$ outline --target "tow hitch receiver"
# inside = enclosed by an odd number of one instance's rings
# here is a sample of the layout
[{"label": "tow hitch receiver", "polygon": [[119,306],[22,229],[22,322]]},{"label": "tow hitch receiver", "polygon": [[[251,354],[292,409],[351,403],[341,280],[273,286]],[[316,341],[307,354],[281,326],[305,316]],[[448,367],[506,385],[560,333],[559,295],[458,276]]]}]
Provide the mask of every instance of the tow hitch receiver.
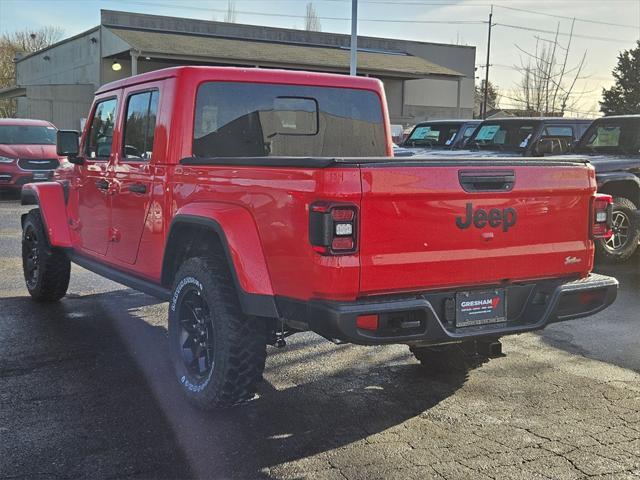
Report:
[{"label": "tow hitch receiver", "polygon": [[497,358],[505,356],[502,352],[502,345],[500,341],[497,340],[493,341],[477,341],[477,352],[481,355],[490,358]]}]

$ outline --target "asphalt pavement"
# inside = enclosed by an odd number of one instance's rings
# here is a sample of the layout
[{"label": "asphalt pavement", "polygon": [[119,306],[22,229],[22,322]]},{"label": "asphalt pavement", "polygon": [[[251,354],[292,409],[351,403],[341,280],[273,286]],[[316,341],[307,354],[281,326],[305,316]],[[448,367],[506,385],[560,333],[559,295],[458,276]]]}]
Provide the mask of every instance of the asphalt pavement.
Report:
[{"label": "asphalt pavement", "polygon": [[503,339],[505,357],[490,361],[465,375],[430,375],[414,360],[405,346],[366,347],[334,345],[313,334],[294,335],[285,349],[269,349],[265,378],[256,400],[245,406],[217,413],[202,413],[185,402],[174,380],[168,360],[165,304],[74,266],[68,296],[56,306],[32,303],[24,287],[21,269],[19,215],[27,210],[16,199],[0,198],[0,478],[280,478],[349,479],[398,478],[407,479],[599,478],[640,479],[640,337],[639,320],[640,255],[624,265],[599,269],[621,279],[619,300],[607,310],[591,318],[557,324],[538,334],[529,334]]}]

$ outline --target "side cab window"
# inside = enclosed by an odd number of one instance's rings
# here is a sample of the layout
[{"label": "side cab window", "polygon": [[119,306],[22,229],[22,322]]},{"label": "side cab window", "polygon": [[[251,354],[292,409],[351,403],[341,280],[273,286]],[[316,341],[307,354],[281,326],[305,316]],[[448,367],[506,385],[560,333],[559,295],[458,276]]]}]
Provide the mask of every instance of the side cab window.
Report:
[{"label": "side cab window", "polygon": [[148,162],[152,157],[159,96],[158,89],[148,91],[133,93],[128,97],[124,119],[122,157],[127,161],[135,161]]},{"label": "side cab window", "polygon": [[113,137],[117,113],[117,98],[110,98],[96,102],[93,115],[86,140],[85,151],[86,156],[91,159],[106,160],[110,157],[112,150]]}]

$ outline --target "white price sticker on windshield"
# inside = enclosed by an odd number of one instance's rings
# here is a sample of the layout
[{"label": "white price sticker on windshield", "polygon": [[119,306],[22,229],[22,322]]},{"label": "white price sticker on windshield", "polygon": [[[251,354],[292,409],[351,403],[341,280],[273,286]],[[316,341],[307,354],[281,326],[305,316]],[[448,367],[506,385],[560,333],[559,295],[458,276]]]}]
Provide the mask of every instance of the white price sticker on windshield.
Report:
[{"label": "white price sticker on windshield", "polygon": [[519,144],[520,148],[526,148],[530,139],[532,135],[531,133]]}]

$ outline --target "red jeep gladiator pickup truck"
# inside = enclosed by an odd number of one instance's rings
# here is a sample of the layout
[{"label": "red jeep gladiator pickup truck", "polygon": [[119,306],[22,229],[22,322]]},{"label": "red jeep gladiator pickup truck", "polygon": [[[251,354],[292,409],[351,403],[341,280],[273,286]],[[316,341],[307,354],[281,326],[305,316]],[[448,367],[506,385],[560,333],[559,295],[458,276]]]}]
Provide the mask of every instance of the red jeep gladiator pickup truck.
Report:
[{"label": "red jeep gladiator pickup truck", "polygon": [[594,239],[610,233],[611,197],[597,195],[594,170],[586,161],[511,159],[394,159],[383,86],[376,79],[291,71],[206,67],[180,67],[143,74],[103,86],[96,95],[84,133],[59,131],[57,152],[69,158],[69,166],[58,170],[54,181],[25,185],[22,203],[40,206],[22,217],[24,271],[28,292],[38,301],[57,301],[67,293],[71,261],[99,274],[169,302],[169,343],[177,380],[190,400],[205,408],[230,406],[252,398],[263,371],[267,344],[283,344],[285,335],[309,329],[331,340],[368,345],[405,343],[422,363],[436,365],[472,348],[490,353],[500,336],[544,328],[549,323],[590,315],[610,305],[617,295],[617,280],[592,273]]}]

